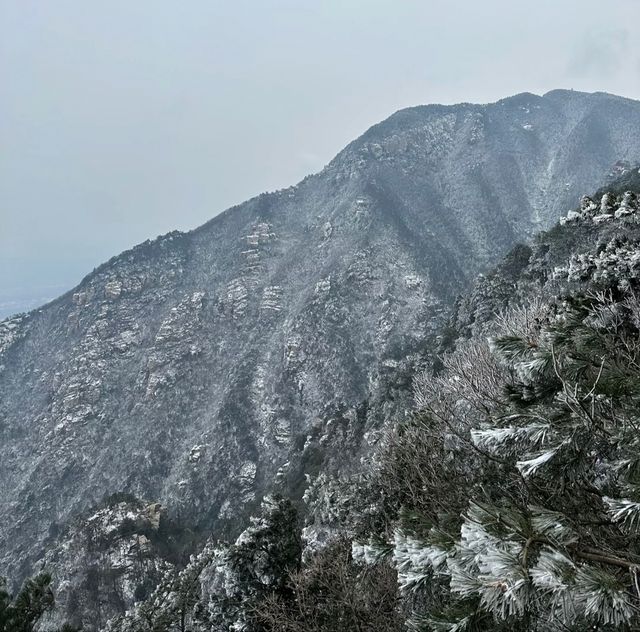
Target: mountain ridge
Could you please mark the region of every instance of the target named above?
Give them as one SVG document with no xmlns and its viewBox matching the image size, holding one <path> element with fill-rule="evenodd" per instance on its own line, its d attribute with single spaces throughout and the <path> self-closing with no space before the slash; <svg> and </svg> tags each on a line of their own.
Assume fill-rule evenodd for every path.
<svg viewBox="0 0 640 632">
<path fill-rule="evenodd" d="M 551 98 L 571 96 L 575 99 L 586 97 L 593 98 L 602 98 L 618 102 L 637 103 L 637 100 L 602 91 L 590 92 L 579 91 L 571 89 L 557 88 L 548 91 L 540 95 L 526 91 L 488 103 L 466 102 L 459 102 L 451 104 L 425 104 L 401 108 L 382 121 L 371 126 L 362 134 L 339 151 L 320 171 L 309 174 L 300 180 L 297 184 L 258 194 L 240 203 L 230 206 L 200 225 L 185 231 L 172 230 L 155 238 L 151 238 L 121 252 L 95 267 L 92 271 L 88 273 L 71 289 L 45 304 L 30 311 L 8 315 L 4 320 L 29 313 L 38 311 L 52 304 L 65 297 L 71 296 L 74 290 L 88 278 L 118 257 L 126 255 L 142 245 L 156 242 L 170 235 L 190 235 L 205 229 L 219 220 L 226 215 L 236 212 L 238 208 L 268 196 L 281 194 L 297 187 L 309 180 L 319 176 L 350 149 L 357 147 L 370 136 L 375 136 L 375 132 L 379 129 L 383 129 L 395 119 L 405 119 L 414 113 L 433 112 L 440 114 L 462 108 L 475 109 L 485 109 L 492 106 L 523 101 L 528 102 L 532 99 L 542 100 Z"/>
</svg>

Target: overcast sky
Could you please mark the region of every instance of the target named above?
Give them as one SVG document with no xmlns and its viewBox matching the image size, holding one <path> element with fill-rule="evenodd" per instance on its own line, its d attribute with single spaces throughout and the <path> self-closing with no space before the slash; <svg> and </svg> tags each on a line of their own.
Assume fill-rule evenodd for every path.
<svg viewBox="0 0 640 632">
<path fill-rule="evenodd" d="M 57 0 L 0 0 L 0 305 L 25 296 L 48 298 L 71 286 L 96 265 L 130 246 L 170 230 L 193 228 L 230 206 L 261 192 L 285 187 L 322 168 L 343 146 L 373 124 L 402 107 L 425 103 L 488 102 L 522 91 L 541 93 L 557 87 L 606 91 L 640 99 L 640 0 L 482 0 Z"/>
</svg>

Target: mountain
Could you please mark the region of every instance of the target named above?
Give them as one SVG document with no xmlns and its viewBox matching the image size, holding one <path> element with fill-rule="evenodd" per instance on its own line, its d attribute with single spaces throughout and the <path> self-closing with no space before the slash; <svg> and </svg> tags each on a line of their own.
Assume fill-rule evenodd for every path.
<svg viewBox="0 0 640 632">
<path fill-rule="evenodd" d="M 257 197 L 229 210 L 190 233 L 172 233 L 144 243 L 97 268 L 73 290 L 39 310 L 0 322 L 0 489 L 0 567 L 16 582 L 28 574 L 74 519 L 117 491 L 161 504 L 170 518 L 223 535 L 239 533 L 266 493 L 274 489 L 299 499 L 306 488 L 306 475 L 357 469 L 389 420 L 401 419 L 410 405 L 408 388 L 399 388 L 398 398 L 386 397 L 399 375 L 427 362 L 450 305 L 478 274 L 514 245 L 553 223 L 586 191 L 598 187 L 607 173 L 615 176 L 640 156 L 640 103 L 607 94 L 554 91 L 542 96 L 522 94 L 488 105 L 422 106 L 398 112 L 346 147 L 326 168 L 291 188 Z"/>
<path fill-rule="evenodd" d="M 289 499 L 266 497 L 261 512 L 233 544 L 209 542 L 182 568 L 154 569 L 158 586 L 123 616 L 113 617 L 104 629 L 114 632 L 140 632 L 181 628 L 201 631 L 317 632 L 421 630 L 426 632 L 447 631 L 637 629 L 638 617 L 637 565 L 639 558 L 640 509 L 637 404 L 640 393 L 638 355 L 640 335 L 640 172 L 636 166 L 592 198 L 586 197 L 552 229 L 538 234 L 531 245 L 518 245 L 488 275 L 480 275 L 472 290 L 459 299 L 439 339 L 443 350 L 439 367 L 414 374 L 414 411 L 405 421 L 391 426 L 360 472 L 334 478 L 321 474 L 305 492 L 306 527 L 301 529 Z M 333 529 L 332 540 L 313 550 L 313 521 Z M 110 550 L 129 549 L 138 541 L 129 529 Z M 124 505 L 100 511 L 117 521 Z M 109 594 L 108 586 L 99 586 L 102 600 Z"/>
</svg>

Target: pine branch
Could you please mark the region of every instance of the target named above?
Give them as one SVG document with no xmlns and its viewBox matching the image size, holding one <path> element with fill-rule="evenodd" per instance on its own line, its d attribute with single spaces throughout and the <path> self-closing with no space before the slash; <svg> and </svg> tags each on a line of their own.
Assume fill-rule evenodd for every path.
<svg viewBox="0 0 640 632">
<path fill-rule="evenodd" d="M 575 555 L 581 559 L 586 560 L 593 561 L 608 565 L 615 566 L 629 570 L 636 569 L 640 569 L 640 564 L 617 556 L 610 555 L 605 552 L 587 547 L 581 550 L 576 547 L 570 546 L 570 548 Z"/>
</svg>

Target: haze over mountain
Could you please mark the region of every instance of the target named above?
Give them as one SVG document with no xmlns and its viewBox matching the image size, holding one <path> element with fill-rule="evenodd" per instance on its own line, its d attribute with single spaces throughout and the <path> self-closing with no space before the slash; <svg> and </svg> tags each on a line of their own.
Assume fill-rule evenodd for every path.
<svg viewBox="0 0 640 632">
<path fill-rule="evenodd" d="M 640 157 L 640 102 L 606 94 L 557 90 L 541 96 L 524 93 L 488 105 L 422 106 L 399 111 L 347 146 L 323 171 L 290 188 L 260 196 L 231 209 L 191 233 L 172 233 L 120 254 L 87 276 L 75 289 L 35 312 L 0 323 L 0 488 L 0 564 L 14 580 L 25 575 L 64 525 L 107 495 L 122 491 L 163 504 L 170 515 L 221 534 L 238 532 L 246 516 L 274 486 L 298 498 L 305 488 L 305 473 L 354 468 L 375 442 L 386 420 L 401 418 L 408 399 L 384 400 L 389 374 L 422 362 L 455 297 L 512 246 L 555 222 L 585 192 L 597 188 L 605 177 Z"/>
<path fill-rule="evenodd" d="M 0 317 L 29 309 L 70 289 L 89 271 L 118 252 L 170 230 L 194 228 L 230 206 L 262 192 L 283 188 L 324 167 L 337 151 L 371 125 L 401 108 L 422 103 L 492 102 L 508 94 L 529 91 L 540 94 L 558 86 L 587 91 L 601 90 L 640 99 L 640 47 L 633 27 L 639 18 L 637 0 L 588 0 L 542 1 L 535 6 L 503 0 L 468 1 L 416 0 L 364 0 L 309 2 L 290 0 L 193 0 L 185 5 L 148 0 L 89 3 L 78 0 L 50 3 L 0 1 L 0 75 L 3 79 L 0 106 Z"/>
</svg>

